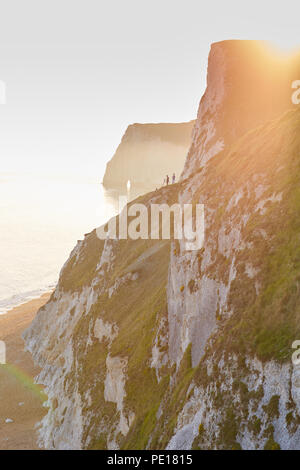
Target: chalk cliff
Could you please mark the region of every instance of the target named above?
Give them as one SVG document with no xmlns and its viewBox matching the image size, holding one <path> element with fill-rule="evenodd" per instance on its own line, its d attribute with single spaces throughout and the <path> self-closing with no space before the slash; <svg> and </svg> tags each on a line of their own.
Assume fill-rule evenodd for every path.
<svg viewBox="0 0 300 470">
<path fill-rule="evenodd" d="M 187 177 L 207 163 L 209 159 L 228 147 L 246 132 L 278 116 L 286 110 L 293 107 L 292 100 L 292 84 L 300 75 L 299 67 L 300 61 L 300 54 L 285 55 L 275 50 L 269 45 L 255 41 L 243 41 L 233 40 L 216 43 L 212 45 L 208 61 L 207 80 L 207 88 L 200 102 L 196 123 L 193 133 L 192 142 L 184 167 L 183 177 Z"/>
<path fill-rule="evenodd" d="M 291 361 L 293 341 L 300 339 L 299 304 L 300 252 L 299 236 L 300 222 L 300 108 L 291 105 L 291 82 L 295 79 L 296 61 L 292 61 L 290 79 L 283 78 L 289 90 L 280 94 L 274 82 L 286 73 L 286 62 L 276 57 L 276 75 L 272 64 L 265 61 L 263 66 L 250 69 L 252 89 L 246 94 L 242 84 L 246 74 L 245 66 L 256 62 L 251 55 L 261 45 L 230 41 L 213 45 L 209 60 L 207 89 L 201 104 L 181 182 L 147 194 L 137 200 L 148 207 L 154 203 L 202 203 L 205 207 L 205 241 L 202 249 L 186 252 L 181 241 L 155 240 L 99 240 L 94 230 L 77 244 L 62 270 L 57 288 L 48 304 L 42 308 L 24 336 L 27 348 L 43 369 L 37 381 L 46 385 L 49 410 L 41 425 L 39 433 L 41 445 L 53 449 L 144 449 L 300 449 L 300 368 Z M 268 77 L 273 77 L 271 89 L 267 86 Z M 254 104 L 255 90 L 260 99 Z M 236 89 L 240 83 L 243 91 Z"/>
<path fill-rule="evenodd" d="M 103 181 L 104 186 L 108 188 L 113 187 L 118 187 L 125 188 L 129 179 L 134 186 L 144 186 L 150 190 L 161 186 L 167 174 L 171 177 L 174 171 L 177 179 L 178 179 L 182 171 L 186 157 L 190 144 L 192 131 L 195 121 L 179 123 L 141 124 L 133 124 L 128 127 L 114 155 L 107 165 Z"/>
</svg>

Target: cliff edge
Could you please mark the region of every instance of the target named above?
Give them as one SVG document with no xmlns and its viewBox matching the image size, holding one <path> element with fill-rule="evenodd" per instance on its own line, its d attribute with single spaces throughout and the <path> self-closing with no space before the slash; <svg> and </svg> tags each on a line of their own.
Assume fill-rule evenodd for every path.
<svg viewBox="0 0 300 470">
<path fill-rule="evenodd" d="M 108 162 L 103 180 L 103 185 L 108 188 L 115 187 L 125 188 L 129 179 L 134 186 L 143 186 L 150 190 L 161 186 L 167 174 L 171 177 L 174 171 L 177 179 L 178 179 L 182 171 L 186 157 L 190 144 L 192 131 L 195 121 L 180 123 L 138 124 L 129 125 L 112 159 Z"/>
<path fill-rule="evenodd" d="M 300 255 L 299 240 L 300 216 L 300 107 L 290 105 L 291 82 L 277 104 L 277 86 L 267 101 L 274 104 L 274 108 L 251 102 L 255 93 L 243 94 L 243 110 L 252 109 L 251 115 L 234 120 L 236 88 L 231 86 L 228 77 L 234 77 L 234 83 L 240 83 L 247 72 L 237 66 L 231 42 L 212 46 L 212 54 L 222 56 L 222 61 L 209 60 L 207 92 L 202 100 L 183 177 L 179 183 L 142 196 L 136 201 L 149 208 L 152 203 L 202 203 L 205 208 L 205 241 L 202 249 L 187 252 L 180 240 L 98 240 L 95 230 L 77 244 L 62 270 L 57 288 L 47 305 L 43 307 L 24 335 L 26 346 L 43 370 L 37 380 L 46 386 L 49 410 L 41 425 L 40 442 L 48 449 L 300 449 L 300 366 L 292 362 L 293 342 L 300 339 L 299 304 Z M 264 67 L 252 68 L 253 84 L 260 84 L 273 73 L 266 62 Z M 248 63 L 248 41 L 233 45 L 241 51 L 240 64 Z M 286 62 L 276 58 L 278 76 L 286 75 Z M 257 85 L 258 97 L 262 87 Z"/>
</svg>

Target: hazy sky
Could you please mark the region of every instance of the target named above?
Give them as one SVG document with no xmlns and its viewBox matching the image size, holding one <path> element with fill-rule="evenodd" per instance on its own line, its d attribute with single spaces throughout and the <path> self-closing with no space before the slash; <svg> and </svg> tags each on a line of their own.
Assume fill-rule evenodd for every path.
<svg viewBox="0 0 300 470">
<path fill-rule="evenodd" d="M 285 47 L 300 45 L 299 26 L 299 1 L 276 2 L 265 0 L 238 1 L 234 0 L 181 0 L 25 0 L 0 0 L 0 77 L 7 85 L 7 105 L 0 105 L 0 171 L 33 171 L 55 174 L 71 173 L 101 177 L 107 160 L 111 158 L 128 124 L 135 122 L 185 121 L 195 118 L 200 98 L 205 88 L 207 58 L 211 42 L 233 38 L 270 40 Z"/>
</svg>

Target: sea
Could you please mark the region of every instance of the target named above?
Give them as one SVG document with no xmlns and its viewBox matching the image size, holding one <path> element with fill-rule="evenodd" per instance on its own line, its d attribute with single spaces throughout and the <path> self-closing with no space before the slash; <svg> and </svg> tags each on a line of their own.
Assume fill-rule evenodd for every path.
<svg viewBox="0 0 300 470">
<path fill-rule="evenodd" d="M 126 187 L 123 194 L 118 190 L 106 190 L 102 185 L 100 179 L 61 176 L 9 174 L 0 174 L 0 314 L 4 314 L 16 306 L 38 297 L 54 288 L 58 280 L 60 270 L 77 242 L 83 238 L 85 234 L 100 226 L 119 212 L 119 195 L 127 195 Z"/>
</svg>

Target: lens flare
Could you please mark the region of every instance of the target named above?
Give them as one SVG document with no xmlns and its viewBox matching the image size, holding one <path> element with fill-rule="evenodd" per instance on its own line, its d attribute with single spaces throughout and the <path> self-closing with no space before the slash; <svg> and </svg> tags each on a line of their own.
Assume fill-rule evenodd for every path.
<svg viewBox="0 0 300 470">
<path fill-rule="evenodd" d="M 4 364 L 6 365 L 1 365 L 2 370 L 6 372 L 9 375 L 13 377 L 26 388 L 29 389 L 43 404 L 47 399 L 47 397 L 40 386 L 36 384 L 30 376 L 19 368 L 12 364 Z"/>
</svg>

